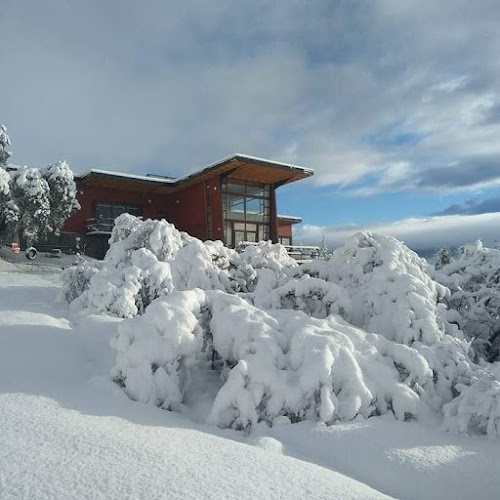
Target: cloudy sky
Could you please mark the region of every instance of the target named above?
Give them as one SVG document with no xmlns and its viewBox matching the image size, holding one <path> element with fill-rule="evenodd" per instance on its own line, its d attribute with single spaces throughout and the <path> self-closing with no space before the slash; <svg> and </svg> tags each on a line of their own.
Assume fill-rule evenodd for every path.
<svg viewBox="0 0 500 500">
<path fill-rule="evenodd" d="M 352 231 L 366 227 L 401 237 L 416 249 L 445 244 L 455 245 L 481 237 L 489 244 L 500 238 L 500 8 L 499 0 L 341 1 L 218 1 L 34 0 L 3 0 L 0 8 L 0 122 L 7 124 L 12 143 L 13 163 L 39 166 L 65 157 L 78 173 L 95 166 L 129 172 L 183 175 L 237 151 L 315 168 L 315 178 L 279 189 L 278 211 L 304 217 L 295 239 L 316 244 L 324 233 L 333 246 Z"/>
</svg>

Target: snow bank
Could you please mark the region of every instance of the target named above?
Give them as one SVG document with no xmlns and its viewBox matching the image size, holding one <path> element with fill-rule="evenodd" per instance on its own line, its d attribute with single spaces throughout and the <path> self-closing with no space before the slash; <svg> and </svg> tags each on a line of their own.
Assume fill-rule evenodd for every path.
<svg viewBox="0 0 500 500">
<path fill-rule="evenodd" d="M 98 416 L 68 409 L 49 398 L 24 394 L 0 394 L 0 419 L 3 428 L 0 434 L 1 500 L 63 499 L 156 500 L 230 500 L 280 499 L 301 500 L 308 498 L 323 500 L 390 499 L 387 495 L 340 473 L 307 462 L 265 451 L 196 429 L 185 428 L 181 425 L 136 425 L 122 417 Z M 43 450 L 43 460 L 40 459 L 39 450 Z"/>
<path fill-rule="evenodd" d="M 343 322 L 333 316 L 321 320 L 310 317 L 299 311 L 263 311 L 251 305 L 241 297 L 218 291 L 197 290 L 174 292 L 153 302 L 143 315 L 121 323 L 118 336 L 112 343 L 117 352 L 113 376 L 132 399 L 174 410 L 180 408 L 189 383 L 189 373 L 194 365 L 204 359 L 212 359 L 214 368 L 219 371 L 224 382 L 213 403 L 207 422 L 223 427 L 247 428 L 261 422 L 312 420 L 330 423 L 340 420 L 350 420 L 359 415 L 367 417 L 392 410 L 397 418 L 402 420 L 417 416 L 419 405 L 418 390 L 432 379 L 432 373 L 425 358 L 412 348 L 391 343 L 381 336 L 366 333 Z"/>
</svg>

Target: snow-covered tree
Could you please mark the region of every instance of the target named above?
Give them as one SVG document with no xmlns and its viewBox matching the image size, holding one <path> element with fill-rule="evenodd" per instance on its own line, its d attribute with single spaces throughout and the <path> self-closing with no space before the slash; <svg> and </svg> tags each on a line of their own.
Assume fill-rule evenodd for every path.
<svg viewBox="0 0 500 500">
<path fill-rule="evenodd" d="M 447 247 L 443 247 L 438 251 L 434 257 L 434 267 L 438 270 L 449 264 L 452 260 L 452 255 L 450 249 Z"/>
<path fill-rule="evenodd" d="M 0 166 L 4 166 L 7 162 L 11 155 L 11 152 L 9 151 L 9 147 L 11 143 L 5 125 L 0 124 Z"/>
<path fill-rule="evenodd" d="M 43 177 L 39 169 L 25 167 L 21 167 L 12 173 L 12 178 L 11 189 L 12 197 L 19 209 L 19 228 L 27 241 L 28 245 L 32 244 L 38 239 L 48 233 L 50 229 L 50 189 L 48 183 Z"/>
<path fill-rule="evenodd" d="M 324 260 L 328 258 L 329 254 L 328 246 L 325 234 L 323 234 L 321 244 L 319 248 L 319 258 Z"/>
<path fill-rule="evenodd" d="M 68 164 L 64 161 L 49 166 L 42 170 L 34 168 L 23 167 L 18 169 L 9 175 L 4 168 L 11 154 L 8 149 L 10 142 L 6 127 L 0 124 L 0 241 L 9 241 L 16 232 L 20 232 L 26 239 L 29 246 L 50 232 L 58 234 L 67 218 L 76 210 L 81 209 L 76 197 L 76 186 L 73 178 L 73 174 Z"/>
<path fill-rule="evenodd" d="M 66 161 L 60 161 L 55 164 L 51 164 L 41 171 L 43 178 L 47 181 L 50 191 L 49 195 L 50 211 L 50 225 L 53 232 L 57 235 L 65 222 L 72 213 L 81 208 L 79 203 L 76 199 L 76 185 L 74 181 L 73 173 Z"/>
<path fill-rule="evenodd" d="M 480 241 L 473 244 L 465 245 L 459 249 L 456 258 L 441 267 L 436 267 L 434 278 L 452 290 L 447 302 L 449 307 L 457 312 L 457 322 L 471 341 L 476 354 L 491 360 L 498 360 L 500 352 L 500 249 L 484 247 Z"/>
<path fill-rule="evenodd" d="M 11 182 L 10 176 L 4 168 L 0 167 L 0 243 L 6 243 L 11 242 L 17 225 L 19 213 L 18 207 L 12 199 L 10 186 Z"/>
</svg>

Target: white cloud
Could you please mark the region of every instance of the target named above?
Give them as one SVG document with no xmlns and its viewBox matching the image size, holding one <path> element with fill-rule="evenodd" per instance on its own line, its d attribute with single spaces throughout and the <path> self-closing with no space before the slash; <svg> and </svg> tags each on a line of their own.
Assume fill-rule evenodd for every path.
<svg viewBox="0 0 500 500">
<path fill-rule="evenodd" d="M 13 142 L 14 162 L 38 165 L 64 157 L 79 170 L 100 166 L 138 172 L 153 171 L 179 175 L 237 150 L 315 167 L 318 184 L 338 184 L 354 190 L 353 184 L 368 175 L 375 179 L 370 192 L 403 189 L 467 189 L 472 186 L 493 184 L 500 179 L 500 169 L 489 169 L 485 179 L 474 165 L 485 156 L 500 165 L 500 137 L 498 44 L 500 39 L 497 23 L 500 7 L 498 1 L 470 2 L 401 1 L 349 2 L 254 1 L 237 5 L 227 0 L 216 2 L 151 0 L 146 7 L 139 2 L 120 0 L 77 2 L 28 0 L 3 4 L 0 22 L 2 120 L 8 125 Z M 462 176 L 455 176 L 453 163 L 462 165 Z M 404 137 L 422 137 L 413 143 Z M 383 137 L 389 128 L 392 136 Z"/>
<path fill-rule="evenodd" d="M 351 225 L 339 227 L 319 226 L 304 224 L 296 228 L 293 236 L 296 243 L 317 245 L 321 241 L 323 233 L 326 237 L 331 248 L 341 245 L 346 238 L 360 230 L 368 230 L 393 236 L 403 241 L 413 249 L 418 250 L 436 249 L 445 246 L 455 247 L 480 239 L 487 245 L 492 245 L 500 240 L 500 212 L 474 215 L 452 215 L 423 218 L 410 218 L 387 224 L 378 224 L 366 226 Z"/>
</svg>

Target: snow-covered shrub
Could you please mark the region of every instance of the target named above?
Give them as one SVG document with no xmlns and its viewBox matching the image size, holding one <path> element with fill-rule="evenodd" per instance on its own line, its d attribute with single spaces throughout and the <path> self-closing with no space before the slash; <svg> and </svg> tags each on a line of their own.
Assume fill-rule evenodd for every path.
<svg viewBox="0 0 500 500">
<path fill-rule="evenodd" d="M 443 407 L 444 417 L 443 428 L 455 432 L 473 434 L 486 435 L 491 438 L 500 438 L 500 363 L 485 365 L 475 370 L 471 379 L 467 385 L 460 384 L 456 386 L 460 395 Z"/>
<path fill-rule="evenodd" d="M 27 240 L 28 245 L 30 245 L 50 230 L 49 222 L 50 214 L 50 189 L 48 183 L 43 177 L 39 169 L 25 167 L 21 167 L 12 173 L 11 191 L 13 200 L 14 199 L 19 210 L 19 225 L 23 233 Z"/>
<path fill-rule="evenodd" d="M 76 185 L 74 181 L 73 173 L 66 161 L 60 161 L 55 164 L 51 164 L 41 171 L 43 177 L 48 183 L 50 194 L 49 198 L 50 206 L 50 223 L 52 231 L 58 234 L 65 222 L 73 212 L 80 209 L 80 205 L 76 198 Z"/>
<path fill-rule="evenodd" d="M 102 268 L 86 281 L 87 274 L 82 270 L 81 286 L 72 287 L 67 300 L 84 291 L 72 301 L 71 307 L 88 307 L 93 311 L 130 318 L 119 325 L 119 334 L 113 344 L 117 352 L 113 376 L 132 399 L 176 410 L 182 407 L 192 371 L 200 363 L 211 363 L 222 380 L 207 421 L 223 427 L 246 428 L 262 421 L 311 419 L 328 423 L 392 411 L 400 420 L 417 415 L 421 403 L 441 411 L 445 405 L 447 428 L 463 429 L 465 419 L 481 432 L 490 432 L 494 411 L 483 412 L 485 403 L 494 399 L 497 374 L 489 376 L 491 389 L 484 390 L 483 367 L 471 361 L 469 345 L 456 325 L 458 312 L 445 307 L 450 291 L 430 277 L 427 264 L 400 242 L 390 237 L 368 233 L 358 233 L 328 259 L 297 266 L 280 245 L 265 243 L 253 246 L 240 253 L 224 247 L 221 242 L 202 242 L 177 231 L 174 226 L 164 221 L 141 220 L 125 213 L 118 218 Z"/>
<path fill-rule="evenodd" d="M 500 250 L 495 248 L 485 248 L 479 240 L 477 243 L 466 245 L 460 248 L 457 256 L 441 267 L 437 267 L 434 276 L 436 280 L 444 284 L 451 290 L 451 294 L 447 299 L 447 303 L 450 309 L 457 312 L 456 320 L 468 338 L 472 341 L 472 345 L 476 354 L 490 360 L 495 360 L 499 358 L 500 346 Z"/>
<path fill-rule="evenodd" d="M 221 241 L 211 241 L 203 242 L 194 238 L 180 250 L 172 262 L 172 272 L 175 288 L 179 290 L 188 290 L 196 287 L 207 290 L 221 290 L 229 292 L 248 292 L 253 286 L 257 278 L 257 274 L 252 266 L 244 262 L 237 252 L 224 246 Z"/>
<path fill-rule="evenodd" d="M 286 265 L 297 266 L 288 256 L 284 248 L 279 244 L 261 243 L 240 253 L 226 247 L 219 241 L 202 242 L 176 230 L 174 226 L 163 220 L 142 220 L 128 214 L 122 214 L 116 220 L 110 240 L 110 247 L 104 259 L 102 269 L 92 277 L 89 289 L 73 300 L 72 308 L 88 307 L 97 312 L 104 312 L 122 317 L 129 317 L 141 314 L 152 300 L 173 290 L 187 290 L 195 288 L 225 291 L 231 293 L 257 293 L 258 280 L 272 284 L 271 289 L 284 282 Z"/>
<path fill-rule="evenodd" d="M 0 124 L 0 167 L 6 164 L 12 153 L 9 151 L 9 147 L 11 144 L 10 139 L 7 133 L 7 129 L 5 125 Z"/>
<path fill-rule="evenodd" d="M 452 259 L 452 255 L 450 249 L 446 247 L 443 247 L 438 251 L 434 257 L 434 266 L 437 270 L 441 269 L 446 265 L 450 263 Z"/>
<path fill-rule="evenodd" d="M 334 251 L 331 258 L 326 261 L 315 261 L 301 266 L 299 273 L 318 277 L 338 285 L 348 292 L 352 304 L 344 318 L 350 323 L 367 331 L 382 335 L 390 341 L 415 348 L 425 357 L 433 371 L 434 386 L 426 389 L 427 401 L 438 409 L 456 395 L 455 384 L 466 382 L 470 376 L 469 344 L 463 339 L 463 334 L 456 325 L 450 322 L 450 316 L 443 301 L 449 293 L 448 289 L 430 278 L 427 263 L 401 242 L 392 237 L 368 232 L 360 232 L 348 239 L 342 247 Z"/>
<path fill-rule="evenodd" d="M 193 290 L 188 292 L 174 293 L 165 298 L 155 300 L 147 310 L 147 314 L 122 322 L 119 326 L 119 334 L 111 343 L 117 353 L 112 375 L 114 380 L 120 384 L 131 399 L 146 403 L 151 403 L 166 409 L 179 409 L 189 379 L 189 370 L 196 361 L 197 354 L 203 349 L 203 331 L 200 325 L 200 319 L 205 298 L 202 290 Z"/>
<path fill-rule="evenodd" d="M 284 246 L 278 243 L 274 244 L 268 241 L 252 245 L 247 246 L 240 254 L 242 261 L 250 265 L 255 269 L 270 269 L 276 272 L 280 272 L 284 268 L 292 268 L 298 266 L 297 262 L 289 256 Z"/>
<path fill-rule="evenodd" d="M 282 285 L 270 290 L 267 295 L 255 297 L 254 303 L 260 307 L 266 309 L 289 309 L 300 310 L 313 317 L 320 318 L 324 318 L 332 314 L 337 314 L 345 318 L 351 314 L 351 300 L 346 290 L 337 285 L 318 278 L 313 278 L 309 276 L 304 276 L 300 279 L 289 279 Z"/>
<path fill-rule="evenodd" d="M 445 331 L 438 304 L 448 293 L 445 287 L 435 282 L 429 275 L 426 262 L 401 242 L 392 237 L 368 232 L 359 232 L 347 240 L 343 246 L 334 251 L 330 259 L 326 261 L 315 261 L 301 266 L 300 274 L 308 274 L 337 284 L 348 292 L 352 302 L 351 314 L 344 318 L 355 326 L 383 335 L 390 340 L 409 345 L 417 340 L 429 346 L 443 338 Z"/>
<path fill-rule="evenodd" d="M 90 279 L 100 270 L 100 263 L 97 261 L 90 261 L 78 256 L 74 265 L 64 270 L 62 274 L 63 287 L 58 300 L 62 302 L 64 301 L 70 303 L 90 288 Z"/>
<path fill-rule="evenodd" d="M 397 418 L 403 420 L 418 414 L 420 389 L 432 383 L 432 373 L 425 358 L 414 349 L 389 342 L 382 336 L 366 333 L 332 316 L 325 319 L 312 318 L 301 312 L 288 310 L 264 311 L 251 305 L 241 297 L 223 292 L 195 290 L 174 292 L 153 302 L 143 315 L 120 323 L 118 336 L 112 343 L 117 352 L 113 376 L 132 399 L 170 409 L 179 409 L 189 382 L 189 372 L 196 363 L 205 358 L 216 359 L 215 367 L 221 370 L 224 383 L 218 392 L 207 421 L 222 427 L 246 428 L 260 421 L 271 423 L 278 419 L 287 418 L 292 421 L 308 419 L 330 423 L 339 420 L 350 420 L 359 415 L 367 417 L 392 410 Z"/>
<path fill-rule="evenodd" d="M 143 312 L 144 308 L 155 298 L 165 293 L 170 293 L 173 289 L 171 270 L 168 261 L 172 260 L 184 243 L 182 234 L 175 227 L 164 220 L 149 220 L 143 221 L 126 213 L 117 217 L 110 240 L 111 244 L 99 271 L 90 278 L 90 287 L 72 302 L 73 309 L 88 307 L 97 312 L 104 312 L 123 317 L 131 317 Z"/>
</svg>

